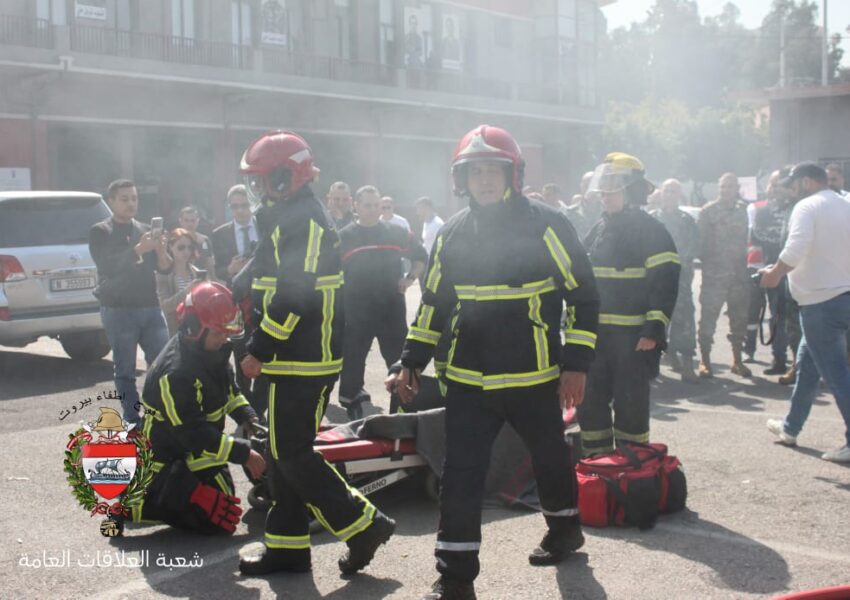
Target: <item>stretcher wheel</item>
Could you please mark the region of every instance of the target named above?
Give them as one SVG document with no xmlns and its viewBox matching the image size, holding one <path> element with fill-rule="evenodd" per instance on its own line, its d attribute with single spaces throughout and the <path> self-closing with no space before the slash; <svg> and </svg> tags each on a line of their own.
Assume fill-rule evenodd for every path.
<svg viewBox="0 0 850 600">
<path fill-rule="evenodd" d="M 428 469 L 424 479 L 424 488 L 427 496 L 434 502 L 439 502 L 440 488 L 440 479 L 434 472 Z"/>
<path fill-rule="evenodd" d="M 265 482 L 261 482 L 251 487 L 247 495 L 248 502 L 252 508 L 265 512 L 269 510 L 271 506 L 271 501 L 268 497 L 269 493 Z"/>
</svg>

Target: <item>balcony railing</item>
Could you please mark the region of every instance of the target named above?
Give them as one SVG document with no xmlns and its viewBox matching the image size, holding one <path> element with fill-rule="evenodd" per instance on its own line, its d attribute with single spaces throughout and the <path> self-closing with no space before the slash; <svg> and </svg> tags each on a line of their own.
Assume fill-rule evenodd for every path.
<svg viewBox="0 0 850 600">
<path fill-rule="evenodd" d="M 263 48 L 263 71 L 270 73 L 277 73 L 334 80 L 382 85 L 394 85 L 394 68 L 387 65 L 345 59 L 304 54 L 272 49 Z"/>
<path fill-rule="evenodd" d="M 252 55 L 249 47 L 217 42 L 100 27 L 75 25 L 70 28 L 70 45 L 72 51 L 97 54 L 103 54 L 169 62 L 229 68 L 250 68 Z"/>
<path fill-rule="evenodd" d="M 42 19 L 35 19 L 10 15 L 0 15 L 0 44 L 17 45 L 51 49 L 54 47 L 54 29 L 48 20 Z"/>
</svg>

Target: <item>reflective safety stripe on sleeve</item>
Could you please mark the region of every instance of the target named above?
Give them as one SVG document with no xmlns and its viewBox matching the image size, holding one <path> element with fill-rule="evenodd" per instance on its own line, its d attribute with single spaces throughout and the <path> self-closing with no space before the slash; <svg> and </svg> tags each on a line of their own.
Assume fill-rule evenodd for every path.
<svg viewBox="0 0 850 600">
<path fill-rule="evenodd" d="M 669 251 L 656 254 L 651 256 L 646 259 L 645 264 L 646 268 L 650 269 L 661 265 L 667 263 L 681 264 L 679 256 L 676 252 Z"/>
<path fill-rule="evenodd" d="M 432 345 L 436 345 L 440 338 L 440 332 L 435 331 L 413 326 L 411 326 L 408 332 L 407 339 Z"/>
<path fill-rule="evenodd" d="M 308 273 L 314 273 L 317 271 L 320 252 L 321 242 L 324 233 L 324 229 L 314 220 L 311 219 L 309 225 L 309 231 L 307 247 L 304 265 L 304 271 Z"/>
<path fill-rule="evenodd" d="M 247 406 L 250 404 L 242 393 L 237 395 L 233 393 L 233 389 L 231 388 L 228 395 L 228 400 L 224 408 L 227 413 L 229 413 L 238 408 L 242 406 Z"/>
<path fill-rule="evenodd" d="M 462 552 L 476 552 L 480 550 L 481 542 L 455 542 L 439 541 L 436 542 L 436 550 L 439 551 Z"/>
<path fill-rule="evenodd" d="M 160 379 L 160 386 L 161 396 L 165 410 L 166 415 L 173 426 L 178 426 L 183 424 L 177 412 L 174 399 L 171 393 L 169 380 L 167 375 L 163 375 Z"/>
<path fill-rule="evenodd" d="M 278 268 L 280 264 L 280 258 L 278 252 L 279 247 L 280 231 L 280 227 L 276 226 L 272 233 L 271 238 L 273 244 L 274 252 L 274 257 Z"/>
<path fill-rule="evenodd" d="M 292 536 L 277 535 L 266 532 L 264 538 L 264 543 L 267 548 L 276 549 L 288 549 L 292 550 L 299 549 L 309 549 L 311 544 L 310 535 Z"/>
<path fill-rule="evenodd" d="M 288 339 L 301 318 L 292 312 L 288 314 L 286 320 L 282 324 L 277 322 L 266 313 L 263 318 L 260 324 L 260 328 L 275 339 L 283 341 Z"/>
<path fill-rule="evenodd" d="M 436 243 L 436 249 L 434 253 L 434 260 L 425 280 L 425 285 L 426 289 L 436 294 L 442 276 L 441 269 L 440 253 L 442 248 L 443 242 L 442 236 L 438 236 Z"/>
<path fill-rule="evenodd" d="M 670 319 L 662 311 L 658 310 L 651 310 L 646 313 L 646 320 L 654 320 L 661 321 L 666 328 L 670 323 Z"/>
<path fill-rule="evenodd" d="M 569 290 L 577 289 L 578 285 L 571 271 L 572 264 L 569 255 L 554 230 L 549 226 L 545 232 L 543 238 L 546 245 L 552 257 L 565 281 L 565 287 Z"/>
<path fill-rule="evenodd" d="M 218 450 L 214 453 L 205 450 L 200 457 L 195 456 L 186 460 L 187 465 L 191 471 L 197 471 L 216 466 L 224 465 L 228 461 L 234 442 L 234 438 L 230 435 L 222 433 Z"/>
<path fill-rule="evenodd" d="M 576 329 L 567 329 L 565 332 L 565 343 L 568 344 L 583 345 L 595 350 L 597 338 L 597 334 L 589 331 Z"/>
<path fill-rule="evenodd" d="M 624 315 L 605 313 L 599 313 L 599 323 L 606 325 L 631 326 L 642 326 L 646 321 L 646 315 Z"/>
</svg>

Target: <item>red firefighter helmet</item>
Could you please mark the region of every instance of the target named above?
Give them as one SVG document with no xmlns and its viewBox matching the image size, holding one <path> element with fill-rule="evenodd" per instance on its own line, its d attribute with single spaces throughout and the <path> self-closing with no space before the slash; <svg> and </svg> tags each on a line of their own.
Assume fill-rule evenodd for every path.
<svg viewBox="0 0 850 600">
<path fill-rule="evenodd" d="M 234 303 L 230 289 L 218 282 L 202 282 L 194 287 L 182 302 L 177 306 L 177 314 L 178 322 L 186 338 L 193 340 L 200 339 L 207 330 L 211 329 L 229 336 L 240 335 L 243 330 L 241 309 Z"/>
<path fill-rule="evenodd" d="M 264 134 L 249 145 L 241 159 L 240 172 L 245 178 L 246 186 L 253 199 L 261 200 L 268 189 L 290 197 L 305 185 L 315 179 L 319 173 L 319 169 L 314 166 L 312 151 L 306 141 L 298 134 L 288 131 L 275 130 Z"/>
<path fill-rule="evenodd" d="M 510 133 L 503 129 L 487 125 L 480 125 L 463 136 L 455 148 L 452 164 L 452 171 L 455 193 L 460 194 L 466 192 L 466 177 L 464 165 L 479 161 L 498 161 L 511 165 L 510 187 L 519 194 L 522 190 L 525 164 L 520 148 Z"/>
</svg>

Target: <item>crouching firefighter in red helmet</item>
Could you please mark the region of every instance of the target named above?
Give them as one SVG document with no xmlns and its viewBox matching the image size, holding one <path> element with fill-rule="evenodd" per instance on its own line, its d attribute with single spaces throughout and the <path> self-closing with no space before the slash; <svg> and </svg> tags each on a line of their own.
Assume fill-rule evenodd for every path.
<svg viewBox="0 0 850 600">
<path fill-rule="evenodd" d="M 133 508 L 133 522 L 162 521 L 174 526 L 204 533 L 233 533 L 242 513 L 227 463 L 241 464 L 253 475 L 261 476 L 265 469 L 265 460 L 244 441 L 225 433 L 225 417 L 229 415 L 246 430 L 257 416 L 237 387 L 229 363 L 231 349 L 227 338 L 242 332 L 241 313 L 233 302 L 230 291 L 220 283 L 200 282 L 195 285 L 177 309 L 179 332 L 168 343 L 148 371 L 143 390 L 144 421 L 143 432 L 151 440 L 154 476 L 142 505 Z"/>
<path fill-rule="evenodd" d="M 649 443 L 649 413 L 650 381 L 658 375 L 660 355 L 666 345 L 667 331 L 677 298 L 680 261 L 674 242 L 664 225 L 642 210 L 654 186 L 646 179 L 643 164 L 635 157 L 617 152 L 608 155 L 604 163 L 597 166 L 588 191 L 599 194 L 603 207 L 603 217 L 589 232 L 584 243 L 590 257 L 600 294 L 599 334 L 596 359 L 590 371 L 585 401 L 578 410 L 584 456 L 614 451 L 615 443 L 631 442 Z"/>
<path fill-rule="evenodd" d="M 563 214 L 522 195 L 524 163 L 519 146 L 507 131 L 483 124 L 462 137 L 455 151 L 452 166 L 456 194 L 470 203 L 443 226 L 432 249 L 420 308 L 406 340 L 398 389 L 402 401 L 408 403 L 418 388 L 418 375 L 431 359 L 447 322 L 452 339 L 446 367 L 446 454 L 440 494 L 440 522 L 435 554 L 440 577 L 425 598 L 475 598 L 473 582 L 479 572 L 482 499 L 492 444 L 506 420 L 517 431 L 530 453 L 548 531 L 528 559 L 534 566 L 558 563 L 585 543 L 578 520 L 576 479 L 563 431 L 562 408 L 582 402 L 586 372 L 593 360 L 597 325 L 598 298 L 591 266 L 573 228 Z M 561 324 L 566 302 L 566 317 L 562 343 Z"/>
<path fill-rule="evenodd" d="M 273 504 L 267 516 L 263 555 L 241 559 L 239 567 L 244 575 L 260 575 L 281 571 L 308 571 L 311 567 L 309 514 L 349 547 L 338 563 L 343 574 L 352 574 L 369 564 L 379 546 L 391 537 L 396 523 L 382 514 L 313 450 L 313 443 L 342 364 L 342 275 L 339 237 L 321 203 L 315 198 L 309 184 L 317 174 L 310 146 L 299 136 L 291 132 L 275 131 L 261 136 L 246 149 L 240 165 L 250 194 L 263 205 L 256 215 L 261 237 L 253 264 L 252 300 L 254 329 L 247 344 L 248 355 L 240 362 L 245 375 L 252 378 L 262 373 L 269 377 L 269 447 L 272 460 L 268 473 Z"/>
</svg>

